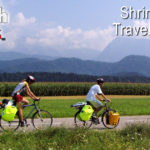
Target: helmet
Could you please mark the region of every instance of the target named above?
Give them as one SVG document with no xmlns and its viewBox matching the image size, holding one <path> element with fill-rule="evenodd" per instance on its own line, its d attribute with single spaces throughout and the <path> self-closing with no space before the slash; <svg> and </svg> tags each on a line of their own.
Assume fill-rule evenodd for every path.
<svg viewBox="0 0 150 150">
<path fill-rule="evenodd" d="M 35 78 L 33 76 L 29 75 L 28 75 L 26 80 L 27 82 L 31 82 L 31 83 L 35 82 Z"/>
<path fill-rule="evenodd" d="M 104 83 L 104 79 L 102 78 L 98 78 L 97 81 L 98 85 L 100 83 Z"/>
</svg>

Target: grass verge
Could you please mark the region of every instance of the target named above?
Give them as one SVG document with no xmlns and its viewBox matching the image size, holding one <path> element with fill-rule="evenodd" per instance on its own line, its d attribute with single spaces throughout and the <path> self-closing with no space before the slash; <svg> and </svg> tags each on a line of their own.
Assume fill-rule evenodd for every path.
<svg viewBox="0 0 150 150">
<path fill-rule="evenodd" d="M 148 97 L 140 97 L 134 98 L 131 97 L 127 98 L 112 98 L 112 102 L 110 105 L 111 108 L 115 109 L 119 112 L 121 116 L 125 116 L 140 115 L 149 115 L 150 113 L 150 98 Z M 74 108 L 72 108 L 69 106 L 78 102 L 83 102 L 86 100 L 84 99 L 54 99 L 52 100 L 46 99 L 40 101 L 40 107 L 47 110 L 51 112 L 51 114 L 55 117 L 73 117 L 75 113 L 78 111 Z"/>
<path fill-rule="evenodd" d="M 121 131 L 113 130 L 98 131 L 93 130 L 73 129 L 72 130 L 61 128 L 52 128 L 44 131 L 32 132 L 23 133 L 17 132 L 16 134 L 7 132 L 3 133 L 0 135 L 1 149 L 22 150 L 27 150 L 25 149 L 32 150 L 58 150 L 56 149 L 65 150 L 89 150 L 93 149 L 98 150 L 109 150 L 107 149 L 116 150 L 145 150 L 149 149 L 150 145 L 150 128 L 149 126 L 145 124 L 141 124 L 141 125 L 136 124 L 131 126 L 128 126 Z"/>
<path fill-rule="evenodd" d="M 111 108 L 117 109 L 116 110 L 122 115 L 120 116 L 143 115 L 149 115 L 150 113 L 150 97 L 148 96 L 137 96 L 129 97 L 131 96 L 125 97 L 127 96 L 118 97 L 108 96 L 112 99 Z M 49 111 L 52 115 L 52 116 L 56 118 L 67 117 L 73 117 L 76 111 L 78 111 L 74 108 L 72 108 L 69 106 L 78 102 L 85 102 L 85 98 L 83 97 L 78 96 L 76 97 L 72 96 L 74 97 L 56 97 L 50 98 L 52 97 L 46 97 L 42 99 L 41 99 L 39 107 L 42 109 Z M 30 106 L 29 108 L 25 108 L 24 111 L 25 117 L 32 108 Z M 30 102 L 31 103 L 32 103 L 31 99 Z"/>
</svg>

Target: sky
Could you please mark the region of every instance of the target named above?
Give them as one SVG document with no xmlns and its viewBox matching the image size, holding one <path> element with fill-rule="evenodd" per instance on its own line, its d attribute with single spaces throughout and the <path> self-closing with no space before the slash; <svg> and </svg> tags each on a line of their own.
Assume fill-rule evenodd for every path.
<svg viewBox="0 0 150 150">
<path fill-rule="evenodd" d="M 24 52 L 29 50 L 31 53 L 35 53 L 39 54 L 43 52 L 43 48 L 48 52 L 50 56 L 51 49 L 61 51 L 69 50 L 74 49 L 86 49 L 95 50 L 100 52 L 103 51 L 106 46 L 116 38 L 114 28 L 111 23 L 118 22 L 125 22 L 125 24 L 136 24 L 145 23 L 145 20 L 128 20 L 124 21 L 120 16 L 121 13 L 120 8 L 123 6 L 132 6 L 136 9 L 142 9 L 145 5 L 147 9 L 150 9 L 150 5 L 149 0 L 117 0 L 113 1 L 109 0 L 43 0 L 0 0 L 0 5 L 3 9 L 9 13 L 9 19 L 10 19 L 8 24 L 0 24 L 0 29 L 2 30 L 2 34 L 8 39 L 5 42 L 0 40 L 0 51 L 17 51 Z"/>
</svg>

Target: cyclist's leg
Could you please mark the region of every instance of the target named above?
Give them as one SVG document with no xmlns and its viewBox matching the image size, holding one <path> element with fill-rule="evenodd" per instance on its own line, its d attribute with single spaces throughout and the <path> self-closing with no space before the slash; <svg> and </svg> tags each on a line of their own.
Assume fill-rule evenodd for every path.
<svg viewBox="0 0 150 150">
<path fill-rule="evenodd" d="M 17 102 L 17 105 L 19 112 L 20 121 L 23 122 L 23 113 L 22 109 L 21 102 Z"/>
<path fill-rule="evenodd" d="M 91 104 L 95 109 L 95 115 L 97 115 L 97 114 L 103 107 L 103 105 L 100 101 L 96 100 L 92 100 L 94 101 L 89 101 Z"/>
<path fill-rule="evenodd" d="M 24 125 L 23 116 L 23 112 L 21 104 L 23 99 L 24 98 L 20 95 L 16 95 L 15 98 L 16 102 L 19 112 L 19 116 L 22 128 Z"/>
<path fill-rule="evenodd" d="M 23 98 L 21 102 L 24 103 L 23 106 L 26 105 L 30 104 L 29 103 L 29 101 L 27 99 Z"/>
</svg>

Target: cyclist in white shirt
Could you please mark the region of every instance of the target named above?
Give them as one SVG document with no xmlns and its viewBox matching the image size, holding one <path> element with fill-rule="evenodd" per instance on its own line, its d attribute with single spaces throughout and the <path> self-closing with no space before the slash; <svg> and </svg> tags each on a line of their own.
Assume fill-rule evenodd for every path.
<svg viewBox="0 0 150 150">
<path fill-rule="evenodd" d="M 100 97 L 100 95 L 106 100 L 110 102 L 111 102 L 111 100 L 107 98 L 104 94 L 101 89 L 103 85 L 104 81 L 104 80 L 103 78 L 99 78 L 98 80 L 97 78 L 97 84 L 93 85 L 90 89 L 88 93 L 86 98 L 87 102 L 88 102 L 96 109 L 95 111 L 96 115 L 95 113 L 96 116 L 97 114 L 103 107 L 103 104 L 99 101 L 103 101 Z"/>
</svg>

